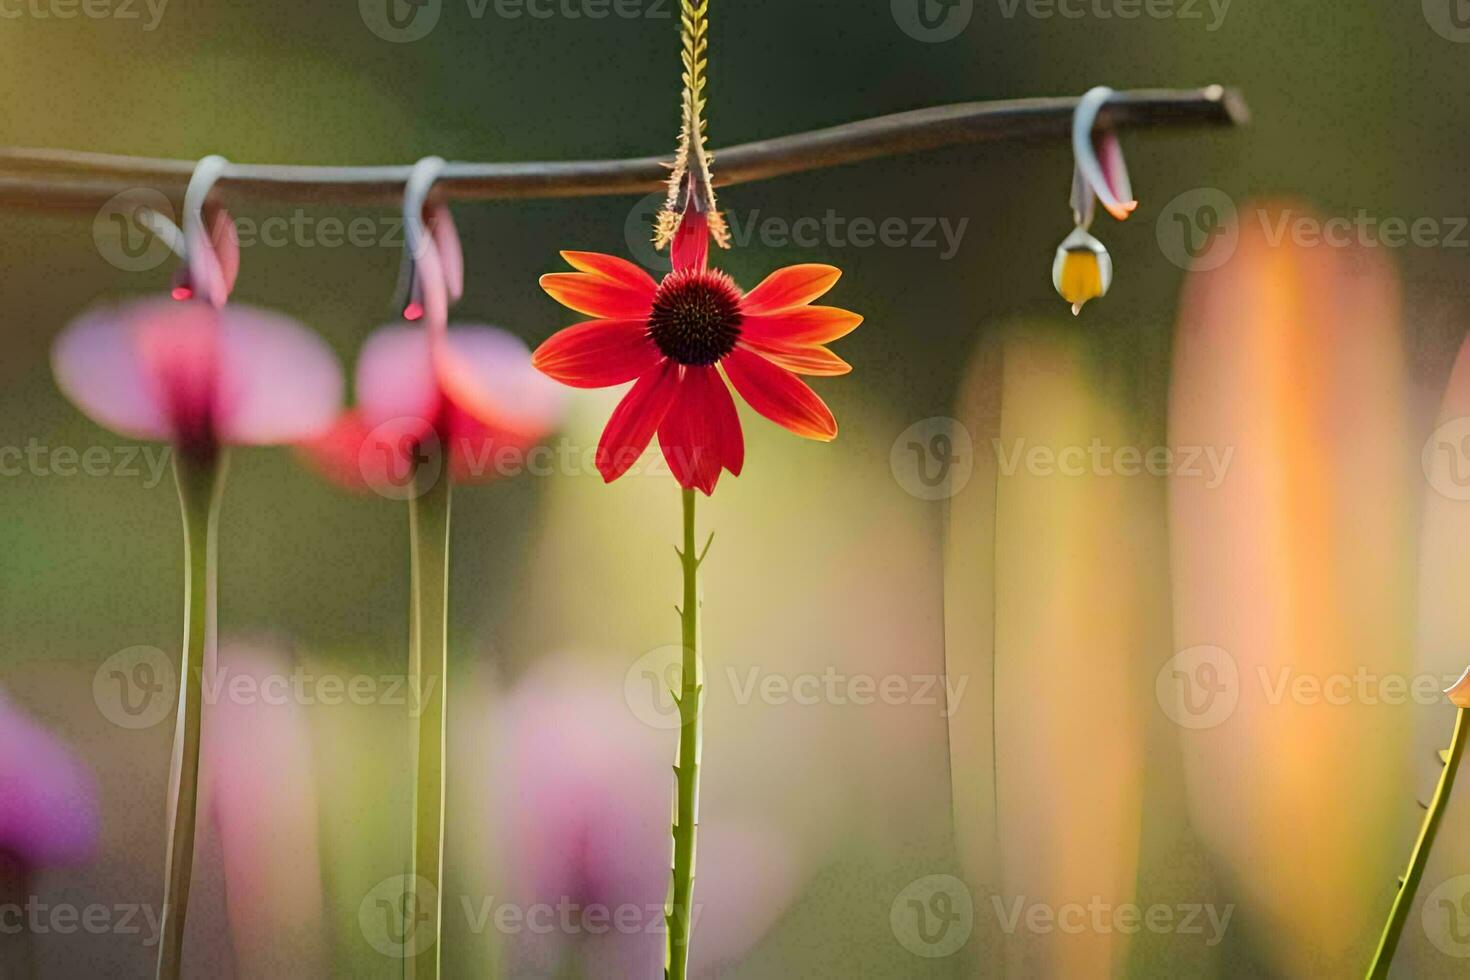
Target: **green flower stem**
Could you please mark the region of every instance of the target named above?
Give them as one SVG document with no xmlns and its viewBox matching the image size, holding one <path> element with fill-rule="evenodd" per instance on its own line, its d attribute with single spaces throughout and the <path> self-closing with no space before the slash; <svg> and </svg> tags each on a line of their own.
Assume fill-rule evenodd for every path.
<svg viewBox="0 0 1470 980">
<path fill-rule="evenodd" d="M 206 672 L 213 673 L 216 631 L 216 545 L 219 496 L 224 482 L 225 463 L 222 457 L 199 458 L 176 450 L 174 456 L 176 480 L 182 508 L 187 566 L 185 582 L 185 634 L 175 738 L 171 764 L 170 793 L 173 809 L 170 819 L 157 976 L 161 980 L 177 980 L 180 974 L 195 842 L 200 756 L 202 686 Z"/>
<path fill-rule="evenodd" d="M 700 645 L 698 570 L 708 551 L 709 543 L 701 554 L 695 554 L 695 490 L 683 489 L 683 548 L 678 551 L 683 571 L 683 603 L 679 610 L 682 624 L 681 689 L 676 699 L 680 717 L 680 738 L 675 767 L 677 800 L 675 818 L 672 826 L 673 856 L 670 896 L 665 908 L 667 938 L 665 980 L 683 980 L 687 975 L 698 814 L 698 796 L 701 761 L 701 710 L 704 691 Z"/>
<path fill-rule="evenodd" d="M 431 944 L 412 943 L 418 953 L 405 960 L 405 976 L 424 980 L 438 980 L 442 959 L 442 932 L 441 928 L 445 782 L 444 760 L 447 725 L 445 681 L 447 676 L 447 606 L 450 506 L 450 479 L 429 469 L 410 504 L 412 559 L 411 672 L 420 711 L 414 739 L 415 777 L 413 820 L 413 849 L 410 892 L 405 898 L 404 911 L 413 936 L 422 928 L 432 936 Z"/>
<path fill-rule="evenodd" d="M 1415 894 L 1425 869 L 1436 834 L 1451 794 L 1457 770 L 1470 738 L 1470 723 L 1467 719 L 1467 709 L 1459 708 L 1451 744 L 1437 787 L 1428 808 L 1406 872 L 1402 880 L 1374 958 L 1367 974 L 1368 980 L 1382 980 L 1386 978 L 1402 931 L 1411 909 Z"/>
</svg>

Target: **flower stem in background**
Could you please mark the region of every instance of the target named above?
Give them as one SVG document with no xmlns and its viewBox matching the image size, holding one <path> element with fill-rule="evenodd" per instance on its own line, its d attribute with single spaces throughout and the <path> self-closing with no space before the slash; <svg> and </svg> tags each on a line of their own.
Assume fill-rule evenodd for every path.
<svg viewBox="0 0 1470 980">
<path fill-rule="evenodd" d="M 665 909 L 667 942 L 665 980 L 685 980 L 692 922 L 692 898 L 698 815 L 698 796 L 701 761 L 701 710 L 704 691 L 700 646 L 698 570 L 708 551 L 708 542 L 703 553 L 695 554 L 695 490 L 683 488 L 683 546 L 679 553 L 683 572 L 683 604 L 679 610 L 682 627 L 681 689 L 676 699 L 680 717 L 680 735 L 676 765 L 676 812 L 672 827 L 673 857 L 670 897 Z"/>
<path fill-rule="evenodd" d="M 194 853 L 199 779 L 202 688 L 206 675 L 213 674 L 216 632 L 216 539 L 219 496 L 224 480 L 225 462 L 216 451 L 199 454 L 176 450 L 173 458 L 184 524 L 186 561 L 185 596 L 185 636 L 180 675 L 180 688 L 170 782 L 171 807 L 157 976 L 162 980 L 175 980 L 180 976 L 184 935 Z"/>
<path fill-rule="evenodd" d="M 450 477 L 432 467 L 419 470 L 425 477 L 410 505 L 412 551 L 411 678 L 419 712 L 414 740 L 415 774 L 413 821 L 413 853 L 409 893 L 405 895 L 403 908 L 407 929 L 429 929 L 431 944 L 413 943 L 418 953 L 407 958 L 405 975 L 420 980 L 435 980 L 440 974 L 442 937 L 441 927 L 445 778 L 447 643 L 447 588 L 449 555 Z"/>
<path fill-rule="evenodd" d="M 1403 878 L 1367 976 L 1371 980 L 1386 979 L 1402 931 L 1412 906 L 1415 894 L 1425 869 L 1438 827 L 1448 803 L 1458 767 L 1470 736 L 1470 721 L 1466 720 L 1469 709 L 1459 707 L 1451 745 L 1438 784 L 1427 811 L 1406 872 Z"/>
</svg>

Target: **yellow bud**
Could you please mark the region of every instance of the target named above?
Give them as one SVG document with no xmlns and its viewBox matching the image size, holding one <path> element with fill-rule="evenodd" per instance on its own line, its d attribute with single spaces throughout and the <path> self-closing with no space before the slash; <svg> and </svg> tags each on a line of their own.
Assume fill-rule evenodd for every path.
<svg viewBox="0 0 1470 980">
<path fill-rule="evenodd" d="M 1074 315 L 1079 314 L 1082 307 L 1087 301 L 1105 295 L 1112 282 L 1112 260 L 1104 246 L 1084 229 L 1078 226 L 1058 247 L 1054 261 L 1053 272 L 1054 287 L 1062 298 L 1071 304 Z"/>
</svg>

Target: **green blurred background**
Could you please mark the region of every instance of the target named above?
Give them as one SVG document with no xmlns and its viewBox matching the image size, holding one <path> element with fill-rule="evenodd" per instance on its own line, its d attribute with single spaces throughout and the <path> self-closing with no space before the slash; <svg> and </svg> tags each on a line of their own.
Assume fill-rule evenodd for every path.
<svg viewBox="0 0 1470 980">
<path fill-rule="evenodd" d="M 730 188 L 720 198 L 739 223 L 769 216 L 968 221 L 958 247 L 782 247 L 758 240 L 718 258 L 747 287 L 780 264 L 831 261 L 846 273 L 830 301 L 866 314 L 866 325 L 837 346 L 854 375 L 817 383 L 844 428 L 833 445 L 803 445 L 748 412 L 749 464 L 700 515 L 716 535 L 706 582 L 708 671 L 936 676 L 946 668 L 946 622 L 977 598 L 946 582 L 946 564 L 974 547 L 946 502 L 915 498 L 889 467 L 895 438 L 916 421 L 954 415 L 978 351 L 1020 334 L 1082 353 L 1081 387 L 1117 409 L 1116 430 L 1145 443 L 1163 438 L 1181 270 L 1161 246 L 1161 207 L 1192 188 L 1218 188 L 1236 201 L 1287 196 L 1330 214 L 1449 218 L 1470 213 L 1463 164 L 1470 142 L 1460 98 L 1470 74 L 1470 45 L 1442 37 L 1417 3 L 1175 5 L 1173 17 L 1038 17 L 986 0 L 956 38 L 929 44 L 904 32 L 887 0 L 713 2 L 710 117 L 716 147 L 944 102 L 1080 93 L 1088 88 L 1239 86 L 1254 116 L 1246 129 L 1124 134 L 1140 210 L 1129 223 L 1097 225 L 1118 269 L 1113 291 L 1074 320 L 1050 288 L 1051 253 L 1069 229 L 1070 150 L 1062 142 L 998 143 L 880 161 Z M 988 779 L 993 755 L 966 742 L 970 731 L 1016 725 L 994 754 L 997 766 L 1044 774 L 1055 760 L 1025 728 L 1052 724 L 1044 675 L 993 721 L 983 668 L 966 695 L 967 727 L 952 729 L 936 705 L 742 704 L 729 684 L 712 685 L 708 710 L 705 811 L 753 812 L 794 842 L 800 881 L 722 976 L 1307 976 L 1363 961 L 1390 895 L 1378 867 L 1398 868 L 1418 814 L 1411 798 L 1358 799 L 1351 783 L 1324 782 L 1323 810 L 1375 807 L 1387 828 L 1373 857 L 1353 852 L 1373 917 L 1346 925 L 1322 960 L 1292 956 L 1292 921 L 1254 912 L 1240 873 L 1193 826 L 1179 736 L 1151 696 L 1154 673 L 1172 653 L 1165 544 L 1138 553 L 1062 541 L 1053 567 L 1133 576 L 1145 615 L 1116 646 L 1137 672 L 1129 716 L 1141 735 L 1124 764 L 1136 774 L 1136 871 L 1111 902 L 1236 905 L 1225 940 L 1145 930 L 1079 962 L 1051 957 L 1045 935 L 1008 946 L 980 868 L 1068 847 L 1047 837 L 1101 819 L 1081 800 L 1058 800 L 1064 813 L 973 861 L 964 786 Z M 412 43 L 389 43 L 369 30 L 356 4 L 170 0 L 153 30 L 141 19 L 4 16 L 3 144 L 186 158 L 217 152 L 239 162 L 403 164 L 431 152 L 452 160 L 569 159 L 669 152 L 676 131 L 676 34 L 669 3 L 647 0 L 634 18 L 511 17 L 445 0 L 435 29 Z M 75 746 L 98 772 L 104 837 L 95 863 L 46 873 L 39 888 L 54 901 L 158 902 L 169 725 L 128 732 L 109 723 L 92 702 L 92 674 L 112 653 L 138 644 L 173 650 L 181 628 L 180 520 L 170 480 L 25 474 L 0 478 L 0 680 L 16 702 Z M 677 495 L 668 479 L 629 479 L 609 489 L 584 473 L 511 479 L 457 494 L 451 603 L 458 743 L 451 767 L 451 854 L 494 836 L 472 803 L 491 791 L 491 689 L 511 689 L 548 658 L 573 658 L 620 705 L 624 674 L 644 653 L 675 641 Z M 407 634 L 407 517 L 402 505 L 335 490 L 281 449 L 234 454 L 222 527 L 222 635 L 249 637 L 322 674 L 402 672 Z M 67 320 L 102 298 L 164 289 L 171 264 L 134 274 L 111 265 L 93 237 L 93 214 L 1 213 L 0 446 L 121 446 L 62 400 L 51 380 L 47 348 Z M 304 712 L 320 839 L 326 954 L 337 976 L 390 976 L 399 968 L 359 934 L 358 900 L 407 856 L 407 720 L 390 709 L 312 706 Z M 535 285 L 563 247 L 626 253 L 637 201 L 604 199 L 458 205 L 469 276 L 458 319 L 503 325 L 534 345 L 570 321 Z M 350 367 L 359 341 L 390 314 L 399 253 L 298 239 L 288 247 L 246 246 L 237 298 L 286 310 L 322 332 Z M 1402 340 L 1416 459 L 1470 313 L 1465 239 L 1457 246 L 1384 249 L 1401 280 Z M 959 874 L 974 894 L 975 933 L 959 953 L 929 959 L 909 952 L 889 921 L 895 895 L 926 874 Z M 40 937 L 42 974 L 147 976 L 154 955 L 132 936 Z M 227 935 L 222 896 L 206 887 L 190 940 L 198 969 L 251 975 Z M 563 438 L 591 446 L 610 400 L 575 392 Z M 450 933 L 447 975 L 486 976 L 485 937 Z M 1413 976 L 1461 976 L 1466 960 L 1439 955 L 1412 924 Z M 490 869 L 451 855 L 450 888 L 483 888 Z M 1460 797 L 1445 830 L 1470 836 L 1470 801 Z M 1089 738 L 1064 743 L 1070 766 L 1088 767 Z M 1262 836 L 1286 832 L 1279 820 L 1241 809 Z M 1066 584 L 1041 576 L 1042 601 L 1067 602 Z M 1325 885 L 1314 893 L 1328 921 L 1343 896 Z M 1155 481 L 1149 528 L 1162 528 L 1163 481 Z M 234 208 L 244 222 L 281 212 L 268 205 Z M 309 223 L 358 213 L 308 208 Z M 1412 607 L 1413 575 L 1390 580 Z M 1424 715 L 1405 708 L 1392 723 L 1404 731 Z"/>
</svg>

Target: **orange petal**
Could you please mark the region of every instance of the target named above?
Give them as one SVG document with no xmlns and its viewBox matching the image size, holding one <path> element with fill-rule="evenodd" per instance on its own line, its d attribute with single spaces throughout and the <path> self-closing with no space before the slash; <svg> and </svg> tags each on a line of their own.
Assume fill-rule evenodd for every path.
<svg viewBox="0 0 1470 980">
<path fill-rule="evenodd" d="M 829 408 L 807 385 L 792 374 L 753 352 L 737 348 L 720 363 L 735 388 L 753 409 L 772 421 L 803 437 L 824 441 L 835 439 L 838 427 Z"/>
<path fill-rule="evenodd" d="M 825 347 L 769 344 L 751 341 L 744 343 L 745 347 L 783 368 L 796 374 L 819 376 L 839 376 L 851 373 L 851 365 Z"/>
<path fill-rule="evenodd" d="M 679 368 L 673 361 L 666 361 L 662 368 L 641 377 L 615 409 L 603 433 L 596 454 L 596 464 L 605 481 L 611 482 L 621 476 L 637 461 L 666 415 L 678 390 Z"/>
<path fill-rule="evenodd" d="M 645 290 L 651 296 L 658 286 L 651 275 L 634 263 L 620 257 L 599 253 L 566 250 L 559 253 L 565 261 L 579 271 L 611 280 L 620 284 Z"/>
<path fill-rule="evenodd" d="M 542 276 L 540 282 L 543 289 L 561 304 L 586 315 L 607 319 L 630 319 L 644 317 L 651 311 L 653 292 L 641 287 L 630 286 L 592 274 L 580 273 L 555 273 Z"/>
<path fill-rule="evenodd" d="M 594 320 L 563 329 L 543 343 L 533 355 L 532 363 L 539 370 L 556 380 L 573 387 L 598 388 L 621 384 L 634 380 L 657 366 L 661 355 L 648 336 L 646 320 Z"/>
<path fill-rule="evenodd" d="M 822 306 L 804 306 L 775 313 L 743 316 L 740 328 L 743 337 L 753 343 L 770 342 L 781 344 L 825 344 L 841 338 L 851 332 L 864 321 L 862 316 L 847 310 Z"/>
<path fill-rule="evenodd" d="M 747 315 L 770 313 L 808 304 L 828 292 L 841 276 L 841 271 L 833 266 L 821 264 L 802 264 L 777 270 L 746 295 L 742 308 Z"/>
</svg>

